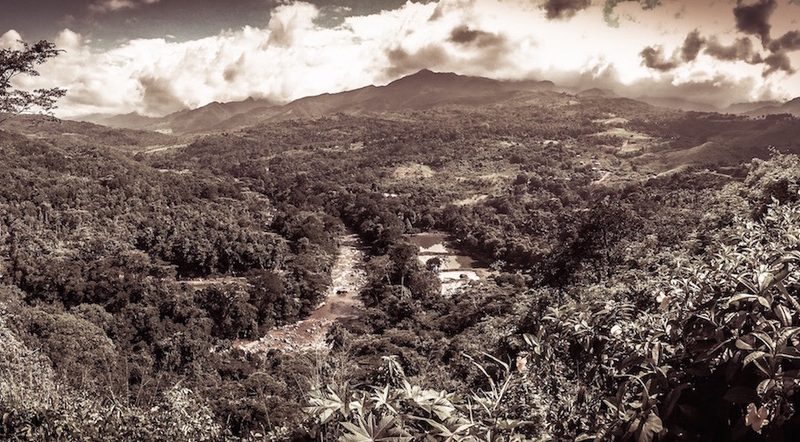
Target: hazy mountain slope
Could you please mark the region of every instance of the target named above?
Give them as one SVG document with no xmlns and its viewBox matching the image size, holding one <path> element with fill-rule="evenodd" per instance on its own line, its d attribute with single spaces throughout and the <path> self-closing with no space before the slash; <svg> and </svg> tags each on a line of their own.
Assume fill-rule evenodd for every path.
<svg viewBox="0 0 800 442">
<path fill-rule="evenodd" d="M 800 96 L 782 104 L 762 107 L 746 113 L 747 115 L 754 116 L 760 116 L 780 114 L 790 114 L 796 116 L 800 116 Z"/>
<path fill-rule="evenodd" d="M 442 105 L 457 105 L 480 106 L 502 102 L 524 92 L 552 90 L 555 86 L 551 81 L 502 81 L 485 78 L 464 76 L 451 73 L 436 73 L 426 69 L 417 73 L 397 80 L 385 86 L 369 86 L 349 91 L 302 98 L 281 106 L 267 100 L 250 99 L 238 102 L 222 103 L 214 102 L 197 109 L 180 111 L 161 118 L 150 118 L 135 114 L 112 116 L 86 116 L 84 120 L 111 126 L 174 132 L 179 134 L 200 133 L 238 129 L 264 122 L 298 118 L 317 118 L 339 112 L 358 114 L 367 113 L 392 112 L 426 109 Z"/>
<path fill-rule="evenodd" d="M 120 115 L 94 114 L 89 115 L 78 118 L 75 120 L 102 125 L 114 128 L 138 129 L 143 130 L 158 124 L 161 120 L 160 118 L 148 117 L 133 112 L 128 114 Z"/>
<path fill-rule="evenodd" d="M 771 116 L 761 119 L 754 119 L 741 116 L 707 113 L 677 113 L 661 120 L 637 121 L 632 125 L 632 129 L 649 135 L 656 139 L 664 140 L 661 144 L 653 144 L 649 154 L 642 156 L 642 160 L 648 160 L 662 163 L 668 168 L 686 165 L 723 166 L 735 165 L 757 158 L 768 158 L 774 150 L 784 153 L 800 153 L 800 121 L 790 116 Z"/>
<path fill-rule="evenodd" d="M 177 139 L 173 136 L 149 131 L 116 128 L 90 123 L 56 119 L 48 117 L 33 115 L 19 115 L 11 118 L 0 125 L 0 130 L 20 133 L 29 137 L 49 140 L 63 147 L 73 145 L 91 144 L 115 147 L 140 147 L 175 144 Z"/>
<path fill-rule="evenodd" d="M 612 91 L 599 88 L 592 88 L 588 89 L 579 92 L 579 93 L 575 94 L 580 97 L 614 97 L 617 95 Z"/>
<path fill-rule="evenodd" d="M 758 102 L 753 102 L 735 103 L 722 110 L 726 113 L 739 114 L 743 114 L 767 107 L 780 106 L 782 103 L 778 101 L 756 101 Z"/>
<path fill-rule="evenodd" d="M 550 81 L 502 81 L 479 77 L 464 76 L 451 73 L 439 73 L 428 70 L 422 70 L 412 75 L 399 79 L 384 86 L 369 86 L 345 92 L 301 98 L 279 108 L 270 108 L 249 116 L 237 116 L 217 126 L 217 129 L 234 129 L 261 122 L 297 118 L 317 118 L 339 112 L 356 114 L 405 111 L 426 109 L 443 105 L 457 105 L 480 106 L 502 102 L 511 98 L 521 91 L 537 91 L 550 90 L 555 86 Z"/>
<path fill-rule="evenodd" d="M 716 112 L 720 110 L 709 104 L 697 102 L 677 97 L 638 97 L 637 100 L 656 106 L 685 111 L 708 112 Z"/>
<path fill-rule="evenodd" d="M 271 108 L 277 105 L 270 100 L 249 98 L 242 101 L 225 103 L 213 102 L 199 108 L 182 110 L 159 118 L 155 117 L 148 117 L 133 113 L 122 115 L 90 115 L 79 118 L 76 120 L 94 123 L 116 128 L 122 128 L 146 130 L 180 134 L 204 132 L 210 130 L 221 122 L 229 119 L 236 115 L 244 114 Z"/>
<path fill-rule="evenodd" d="M 249 97 L 246 101 L 224 103 L 214 102 L 202 107 L 192 110 L 185 110 L 167 116 L 165 124 L 174 132 L 179 133 L 188 133 L 208 131 L 220 123 L 236 115 L 250 112 L 256 110 L 270 109 L 276 106 L 274 102 L 267 100 L 257 100 Z"/>
</svg>

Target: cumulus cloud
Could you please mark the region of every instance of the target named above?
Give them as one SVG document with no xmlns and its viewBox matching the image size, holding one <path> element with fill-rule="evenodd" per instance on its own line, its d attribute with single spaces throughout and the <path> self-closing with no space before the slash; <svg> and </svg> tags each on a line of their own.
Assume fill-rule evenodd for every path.
<svg viewBox="0 0 800 442">
<path fill-rule="evenodd" d="M 251 97 L 285 101 L 309 95 L 353 89 L 386 78 L 387 49 L 409 41 L 398 36 L 427 22 L 435 6 L 410 2 L 397 10 L 370 16 L 350 17 L 341 26 L 331 29 L 313 24 L 320 11 L 309 3 L 292 3 L 277 7 L 263 28 L 248 27 L 197 40 L 178 42 L 162 39 L 135 39 L 106 50 L 97 49 L 73 32 L 65 29 L 56 41 L 66 52 L 42 67 L 42 77 L 27 79 L 20 86 L 31 88 L 58 85 L 66 88 L 68 93 L 61 103 L 60 115 L 78 115 L 92 113 L 138 113 L 154 117 L 185 108 L 198 107 L 213 101 L 235 101 Z M 404 63 L 398 51 L 398 67 L 425 62 L 425 53 L 416 42 L 426 36 L 423 30 L 414 43 L 403 48 L 411 54 Z M 491 40 L 488 32 L 465 46 L 462 51 L 475 51 Z M 436 26 L 438 33 L 452 32 L 452 25 L 444 23 Z"/>
<path fill-rule="evenodd" d="M 445 1 L 439 1 L 433 11 L 428 20 L 431 21 L 436 21 L 442 18 L 462 11 L 471 9 L 475 6 L 476 0 L 447 0 Z"/>
<path fill-rule="evenodd" d="M 549 19 L 564 19 L 572 17 L 578 12 L 589 7 L 591 4 L 591 0 L 546 0 L 542 6 L 542 7 L 546 12 L 546 17 Z"/>
<path fill-rule="evenodd" d="M 289 5 L 281 5 L 275 8 L 272 12 L 268 27 L 270 32 L 268 44 L 272 44 L 287 47 L 293 44 L 297 35 L 310 30 L 313 26 L 313 20 L 317 18 L 319 14 L 317 7 L 308 3 L 299 2 Z"/>
<path fill-rule="evenodd" d="M 750 4 L 741 0 L 737 0 L 737 4 L 733 11 L 737 29 L 743 33 L 758 36 L 761 40 L 764 47 L 769 43 L 771 26 L 770 22 L 770 18 L 777 6 L 776 0 L 759 0 L 755 3 Z"/>
<path fill-rule="evenodd" d="M 6 49 L 17 50 L 21 48 L 22 46 L 21 42 L 22 38 L 20 34 L 16 31 L 12 29 L 6 32 L 0 36 L 0 49 Z"/>
<path fill-rule="evenodd" d="M 157 3 L 161 0 L 98 0 L 89 5 L 90 11 L 97 13 L 103 13 L 116 11 L 124 9 L 134 9 L 144 5 L 148 5 Z"/>
<path fill-rule="evenodd" d="M 213 101 L 232 101 L 255 97 L 284 102 L 305 96 L 358 88 L 370 84 L 383 84 L 424 68 L 504 79 L 548 79 L 565 86 L 608 81 L 618 93 L 626 95 L 636 91 L 680 94 L 692 89 L 687 85 L 719 83 L 732 99 L 743 101 L 742 96 L 760 97 L 768 93 L 788 97 L 785 75 L 762 77 L 763 71 L 784 72 L 792 64 L 778 54 L 757 65 L 735 62 L 721 63 L 703 49 L 712 44 L 711 39 L 690 31 L 697 25 L 687 24 L 682 30 L 690 34 L 684 39 L 675 39 L 653 25 L 654 14 L 635 8 L 625 14 L 636 14 L 623 29 L 605 26 L 602 8 L 589 7 L 569 21 L 548 19 L 537 4 L 529 0 L 440 0 L 436 3 L 408 2 L 399 7 L 367 15 L 351 14 L 335 25 L 321 25 L 319 8 L 309 3 L 280 3 L 260 27 L 246 27 L 195 40 L 178 42 L 173 39 L 135 39 L 102 49 L 76 33 L 65 29 L 55 41 L 67 51 L 41 68 L 42 77 L 21 78 L 19 87 L 65 87 L 69 92 L 61 102 L 60 116 L 71 116 L 92 113 L 138 113 L 155 116 L 181 109 L 198 107 Z M 644 52 L 631 33 L 650 40 L 665 39 Z M 697 96 L 720 101 L 724 95 L 705 92 Z M 20 35 L 5 33 L 0 41 L 14 42 Z M 719 49 L 736 43 L 726 37 Z M 553 35 L 567 35 L 553 44 Z M 726 88 L 729 83 L 743 89 Z"/>
</svg>

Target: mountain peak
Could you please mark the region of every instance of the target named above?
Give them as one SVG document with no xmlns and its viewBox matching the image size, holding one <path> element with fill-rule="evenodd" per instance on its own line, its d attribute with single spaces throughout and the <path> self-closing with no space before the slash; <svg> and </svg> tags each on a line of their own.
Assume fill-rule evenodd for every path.
<svg viewBox="0 0 800 442">
<path fill-rule="evenodd" d="M 415 84 L 424 82 L 428 82 L 444 80 L 451 80 L 457 78 L 466 78 L 451 72 L 443 73 L 445 72 L 437 72 L 427 69 L 423 69 L 417 72 L 400 78 L 391 82 L 390 85 L 405 84 Z"/>
</svg>

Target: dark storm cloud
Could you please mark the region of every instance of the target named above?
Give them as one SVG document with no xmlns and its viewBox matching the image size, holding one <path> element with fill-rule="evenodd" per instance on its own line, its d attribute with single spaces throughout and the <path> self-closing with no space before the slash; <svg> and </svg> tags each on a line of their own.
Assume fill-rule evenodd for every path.
<svg viewBox="0 0 800 442">
<path fill-rule="evenodd" d="M 786 33 L 779 38 L 771 41 L 769 45 L 769 50 L 773 52 L 779 52 L 784 50 L 791 51 L 800 50 L 800 31 L 794 30 Z"/>
<path fill-rule="evenodd" d="M 455 43 L 463 45 L 472 45 L 480 48 L 501 46 L 505 44 L 506 40 L 503 36 L 488 32 L 476 29 L 472 29 L 466 25 L 462 25 L 453 29 L 449 37 L 449 41 Z"/>
<path fill-rule="evenodd" d="M 545 10 L 547 19 L 567 19 L 573 16 L 578 12 L 591 6 L 591 0 L 545 0 L 542 4 L 541 8 Z M 635 2 L 640 4 L 643 9 L 653 9 L 661 4 L 661 0 L 605 0 L 603 11 L 604 19 L 609 26 L 615 27 L 619 27 L 619 19 L 614 13 L 615 9 L 619 4 L 627 2 Z"/>
<path fill-rule="evenodd" d="M 753 64 L 758 64 L 762 62 L 761 57 L 755 49 L 751 39 L 747 37 L 737 38 L 731 45 L 722 45 L 714 38 L 709 40 L 705 49 L 705 53 L 719 60 L 726 61 L 744 61 Z"/>
<path fill-rule="evenodd" d="M 684 41 L 681 51 L 681 55 L 684 62 L 689 62 L 694 61 L 707 41 L 701 36 L 698 30 L 694 30 L 688 34 Z"/>
<path fill-rule="evenodd" d="M 424 69 L 434 68 L 448 62 L 450 58 L 446 51 L 441 46 L 434 44 L 430 44 L 414 52 L 410 52 L 401 47 L 397 47 L 386 51 L 386 55 L 390 65 L 385 69 L 386 76 L 394 78 Z"/>
<path fill-rule="evenodd" d="M 564 19 L 572 17 L 579 11 L 588 8 L 591 4 L 591 0 L 546 0 L 542 6 L 542 7 L 546 12 L 546 17 L 549 19 Z"/>
<path fill-rule="evenodd" d="M 737 4 L 733 11 L 737 29 L 743 33 L 758 36 L 765 46 L 769 43 L 771 26 L 769 20 L 777 5 L 776 0 L 761 0 L 752 4 L 748 4 L 741 0 L 737 0 Z"/>
<path fill-rule="evenodd" d="M 650 46 L 643 49 L 640 53 L 642 60 L 642 64 L 649 68 L 661 71 L 669 71 L 678 67 L 679 63 L 673 59 L 669 59 L 665 56 L 661 47 L 656 47 Z"/>
<path fill-rule="evenodd" d="M 765 56 L 755 47 L 752 40 L 748 37 L 737 38 L 734 42 L 728 45 L 720 43 L 716 37 L 704 38 L 697 29 L 687 35 L 680 50 L 680 56 L 667 57 L 660 46 L 647 46 L 641 52 L 642 64 L 649 68 L 663 72 L 671 71 L 687 63 L 694 61 L 701 52 L 715 59 L 728 62 L 743 62 L 754 65 L 764 65 L 763 77 L 766 77 L 780 71 L 791 74 L 795 72 L 787 53 L 790 47 L 797 49 L 799 33 L 795 31 L 791 31 L 779 39 L 772 42 L 769 47 L 771 53 Z"/>
<path fill-rule="evenodd" d="M 151 76 L 143 76 L 138 79 L 142 92 L 142 103 L 147 112 L 160 115 L 164 115 L 186 108 L 185 104 L 177 95 L 172 88 L 172 84 L 167 80 Z"/>
<path fill-rule="evenodd" d="M 800 31 L 790 31 L 773 41 L 770 36 L 771 28 L 770 19 L 777 6 L 776 0 L 760 0 L 748 2 L 738 0 L 733 10 L 737 32 L 758 37 L 764 48 L 771 52 L 764 56 L 754 45 L 749 37 L 739 37 L 730 45 L 721 44 L 715 37 L 705 38 L 701 36 L 699 31 L 695 30 L 688 34 L 681 49 L 681 57 L 667 58 L 659 47 L 651 46 L 645 48 L 640 54 L 644 65 L 659 71 L 669 71 L 685 63 L 694 61 L 701 52 L 718 60 L 734 62 L 741 61 L 755 65 L 764 65 L 763 76 L 768 76 L 780 71 L 791 74 L 795 72 L 787 52 L 800 49 Z M 610 4 L 615 5 L 623 0 L 612 0 Z M 791 3 L 800 3 L 798 0 Z"/>
<path fill-rule="evenodd" d="M 789 74 L 793 74 L 795 71 L 786 52 L 778 52 L 768 55 L 763 61 L 765 68 L 764 75 L 766 76 L 779 71 L 783 71 Z"/>
</svg>

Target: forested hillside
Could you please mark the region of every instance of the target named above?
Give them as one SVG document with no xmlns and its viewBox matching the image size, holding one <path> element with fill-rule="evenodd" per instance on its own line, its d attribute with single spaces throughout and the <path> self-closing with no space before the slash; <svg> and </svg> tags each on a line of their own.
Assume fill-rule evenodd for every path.
<svg viewBox="0 0 800 442">
<path fill-rule="evenodd" d="M 0 435 L 10 439 L 157 440 L 572 440 L 650 440 L 786 439 L 797 430 L 796 403 L 799 328 L 800 160 L 796 157 L 799 121 L 788 116 L 763 119 L 666 111 L 626 99 L 547 93 L 494 106 L 442 106 L 426 110 L 289 120 L 187 140 L 187 145 L 155 150 L 176 140 L 159 138 L 120 145 L 107 135 L 68 143 L 63 132 L 40 138 L 10 127 L 0 132 L 0 255 L 0 411 L 4 414 Z M 349 229 L 367 246 L 366 279 L 359 316 L 339 322 L 328 334 L 329 350 L 307 353 L 288 351 L 244 352 L 236 345 L 308 315 L 325 299 L 340 239 Z M 423 264 L 409 234 L 444 233 L 452 245 L 487 266 L 488 276 L 444 295 L 435 266 Z"/>
</svg>

